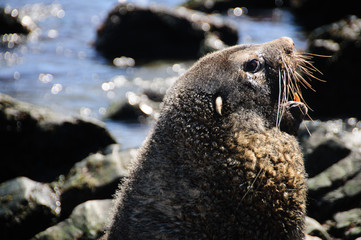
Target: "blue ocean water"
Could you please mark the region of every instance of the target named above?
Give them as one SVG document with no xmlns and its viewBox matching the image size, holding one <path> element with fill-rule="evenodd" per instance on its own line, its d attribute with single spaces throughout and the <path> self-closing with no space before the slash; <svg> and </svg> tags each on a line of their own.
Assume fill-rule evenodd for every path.
<svg viewBox="0 0 361 240">
<path fill-rule="evenodd" d="M 167 82 L 169 77 L 176 77 L 180 73 L 179 69 L 185 69 L 190 66 L 191 62 L 162 62 L 138 67 L 120 68 L 109 64 L 96 52 L 92 46 L 96 36 L 96 31 L 108 13 L 118 2 L 114 0 L 90 1 L 54 0 L 2 0 L 0 6 L 6 7 L 12 14 L 20 16 L 24 22 L 33 28 L 32 32 L 24 42 L 16 46 L 8 48 L 0 48 L 0 92 L 31 103 L 47 107 L 59 112 L 70 115 L 81 115 L 85 117 L 93 117 L 103 120 L 104 114 L 108 106 L 113 102 L 124 98 L 127 92 L 138 92 L 154 83 Z M 239 43 L 260 43 L 284 36 L 293 37 L 297 48 L 305 49 L 306 43 L 305 38 L 299 26 L 294 22 L 292 14 L 286 10 L 272 9 L 251 16 L 243 15 L 237 17 L 231 9 L 226 16 L 236 24 L 239 30 Z M 136 147 L 142 143 L 149 131 L 151 124 L 132 124 L 106 120 L 107 127 L 116 138 L 123 148 Z M 183 3 L 179 0 L 162 0 L 153 2 L 173 7 Z M 148 0 L 131 1 L 144 5 L 151 4 Z"/>
</svg>

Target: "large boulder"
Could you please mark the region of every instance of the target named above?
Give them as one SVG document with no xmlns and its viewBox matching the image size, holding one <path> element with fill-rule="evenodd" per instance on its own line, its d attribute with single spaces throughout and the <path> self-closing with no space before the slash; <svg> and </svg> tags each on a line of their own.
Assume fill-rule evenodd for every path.
<svg viewBox="0 0 361 240">
<path fill-rule="evenodd" d="M 352 16 L 337 22 L 315 29 L 310 36 L 309 52 L 329 56 L 327 57 L 314 57 L 312 60 L 314 64 L 323 74 L 317 76 L 327 82 L 315 81 L 310 82 L 316 92 L 309 91 L 304 93 L 304 97 L 314 112 L 310 112 L 313 118 L 330 118 L 361 117 L 361 109 L 357 105 L 360 99 L 359 82 L 361 75 L 361 70 L 359 66 L 361 65 L 361 34 L 361 19 Z"/>
<path fill-rule="evenodd" d="M 159 59 L 192 59 L 197 58 L 207 51 L 214 49 L 214 46 L 206 46 L 207 33 L 212 33 L 212 36 L 216 36 L 219 42 L 218 47 L 225 45 L 235 45 L 238 41 L 237 29 L 223 19 L 212 16 L 207 16 L 201 13 L 182 8 L 178 9 L 170 9 L 158 6 L 143 7 L 130 4 L 120 4 L 111 11 L 103 24 L 98 30 L 95 45 L 96 49 L 100 52 L 107 58 L 112 60 L 116 58 L 124 56 L 133 58 L 137 63 L 144 61 Z M 218 43 L 216 39 L 211 42 Z"/>
<path fill-rule="evenodd" d="M 66 173 L 74 163 L 81 160 L 90 154 L 99 151 L 110 144 L 115 143 L 114 139 L 105 128 L 103 123 L 94 120 L 65 116 L 55 113 L 47 109 L 38 107 L 27 103 L 16 100 L 6 95 L 0 94 L 0 147 L 2 152 L 0 166 L 0 182 L 19 176 L 26 176 L 34 180 L 43 181 L 53 181 L 58 175 Z"/>
<path fill-rule="evenodd" d="M 58 193 L 48 186 L 49 185 L 36 182 L 24 177 L 20 177 L 0 184 L 0 239 L 27 239 L 31 237 L 35 234 L 45 229 L 55 222 L 60 213 L 60 203 Z"/>
</svg>

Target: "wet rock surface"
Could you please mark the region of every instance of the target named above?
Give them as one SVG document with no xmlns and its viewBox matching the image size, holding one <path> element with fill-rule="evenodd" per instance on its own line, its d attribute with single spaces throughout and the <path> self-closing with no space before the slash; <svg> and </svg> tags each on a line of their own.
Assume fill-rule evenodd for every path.
<svg viewBox="0 0 361 240">
<path fill-rule="evenodd" d="M 2 155 L 0 165 L 0 181 L 4 181 L 19 176 L 26 176 L 34 180 L 43 181 L 52 181 L 60 174 L 66 173 L 74 163 L 95 152 L 115 142 L 113 138 L 105 128 L 103 123 L 94 120 L 65 116 L 56 113 L 44 108 L 40 108 L 30 104 L 16 100 L 6 95 L 0 94 L 0 144 L 2 151 Z"/>
<path fill-rule="evenodd" d="M 222 18 L 218 18 L 214 16 L 209 16 L 183 8 L 177 9 L 167 9 L 158 5 L 151 7 L 142 7 L 131 3 L 127 4 L 120 4 L 111 11 L 103 24 L 98 30 L 95 45 L 96 49 L 106 57 L 112 60 L 116 58 L 124 56 L 133 58 L 138 63 L 144 61 L 163 59 L 193 59 L 199 57 L 208 51 L 215 50 L 213 46 L 207 45 L 207 34 L 210 33 L 220 42 L 219 47 L 223 46 L 223 44 L 230 45 L 236 44 L 238 40 L 238 36 L 236 28 Z"/>
<path fill-rule="evenodd" d="M 81 204 L 75 208 L 70 217 L 54 226 L 50 227 L 44 231 L 39 233 L 32 238 L 32 240 L 43 240 L 66 239 L 97 239 L 102 235 L 109 218 L 109 213 L 111 209 L 112 205 L 112 200 L 92 200 Z"/>
<path fill-rule="evenodd" d="M 33 181 L 25 177 L 20 177 L 0 184 L 0 239 L 27 239 L 42 230 L 54 223 L 60 212 L 60 206 L 59 195 L 50 187 L 48 185 Z"/>
</svg>

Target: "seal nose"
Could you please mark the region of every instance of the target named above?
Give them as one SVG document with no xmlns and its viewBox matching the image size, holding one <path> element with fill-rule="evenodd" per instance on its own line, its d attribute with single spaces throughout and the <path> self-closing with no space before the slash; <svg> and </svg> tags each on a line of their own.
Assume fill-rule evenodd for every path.
<svg viewBox="0 0 361 240">
<path fill-rule="evenodd" d="M 281 37 L 280 40 L 286 42 L 291 45 L 294 46 L 294 40 L 293 42 L 292 38 L 288 37 Z"/>
<path fill-rule="evenodd" d="M 293 40 L 291 39 L 293 38 L 287 37 L 281 37 L 279 40 L 283 43 L 287 45 L 287 47 L 288 47 L 293 50 L 295 49 L 295 45 Z"/>
</svg>

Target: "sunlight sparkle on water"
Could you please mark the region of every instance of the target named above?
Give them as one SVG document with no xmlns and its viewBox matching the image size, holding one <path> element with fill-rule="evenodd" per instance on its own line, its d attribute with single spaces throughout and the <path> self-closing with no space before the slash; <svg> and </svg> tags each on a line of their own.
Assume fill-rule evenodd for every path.
<svg viewBox="0 0 361 240">
<path fill-rule="evenodd" d="M 126 96 L 130 105 L 134 105 L 139 103 L 140 101 L 139 95 L 138 97 L 134 92 L 128 92 L 127 91 Z"/>
<path fill-rule="evenodd" d="M 135 64 L 135 60 L 132 58 L 126 57 L 122 56 L 124 57 L 115 58 L 113 61 L 113 64 L 118 67 L 133 67 Z"/>
<path fill-rule="evenodd" d="M 53 39 L 57 37 L 58 37 L 58 31 L 54 29 L 50 29 L 48 32 L 48 37 Z"/>
<path fill-rule="evenodd" d="M 86 107 L 81 107 L 80 110 L 80 115 L 84 117 L 89 117 L 91 115 L 92 111 L 90 108 Z"/>
<path fill-rule="evenodd" d="M 143 103 L 142 102 L 139 106 L 140 110 L 145 113 L 145 114 L 150 115 L 153 113 L 153 108 L 147 104 Z"/>
<path fill-rule="evenodd" d="M 54 77 L 52 76 L 54 75 L 50 74 L 40 73 L 38 78 L 41 82 L 46 83 L 48 83 L 52 81 Z"/>
<path fill-rule="evenodd" d="M 63 86 L 61 84 L 57 83 L 53 85 L 51 89 L 51 93 L 55 95 L 62 91 L 63 90 Z"/>
<path fill-rule="evenodd" d="M 234 7 L 233 14 L 236 16 L 240 16 L 244 13 L 243 12 L 242 8 L 238 7 L 236 7 L 235 9 Z"/>
</svg>

